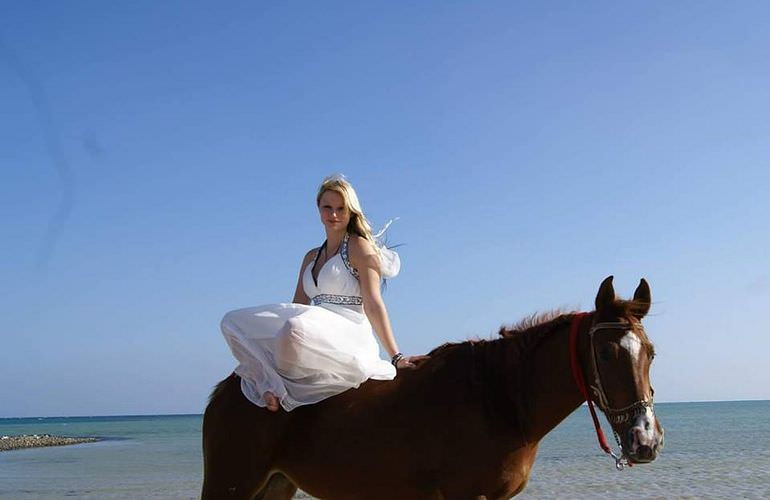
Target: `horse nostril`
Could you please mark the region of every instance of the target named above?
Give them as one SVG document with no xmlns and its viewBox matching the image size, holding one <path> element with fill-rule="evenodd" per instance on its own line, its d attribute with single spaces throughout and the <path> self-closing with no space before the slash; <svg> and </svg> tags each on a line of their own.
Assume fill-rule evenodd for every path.
<svg viewBox="0 0 770 500">
<path fill-rule="evenodd" d="M 648 446 L 640 446 L 637 451 L 637 454 L 640 458 L 645 459 L 651 459 L 654 453 L 652 449 Z"/>
<path fill-rule="evenodd" d="M 651 426 L 650 422 L 648 421 L 646 421 L 645 424 L 645 430 L 649 431 Z"/>
</svg>

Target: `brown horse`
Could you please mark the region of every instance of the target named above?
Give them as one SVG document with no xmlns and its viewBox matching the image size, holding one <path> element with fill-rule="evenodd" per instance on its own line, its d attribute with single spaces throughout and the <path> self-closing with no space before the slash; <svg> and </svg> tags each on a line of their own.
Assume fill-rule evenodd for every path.
<svg viewBox="0 0 770 500">
<path fill-rule="evenodd" d="M 640 321 L 650 308 L 650 287 L 642 279 L 632 301 L 616 299 L 611 276 L 603 282 L 596 298 L 596 311 L 584 315 L 554 314 L 529 318 L 513 329 L 503 328 L 499 339 L 446 344 L 436 349 L 417 369 L 400 372 L 394 381 L 368 381 L 359 388 L 293 411 L 273 413 L 252 404 L 241 394 L 239 378 L 233 374 L 218 385 L 205 412 L 203 427 L 204 475 L 203 499 L 235 498 L 288 499 L 300 488 L 315 497 L 333 499 L 427 499 L 510 498 L 526 486 L 540 439 L 585 401 L 572 374 L 569 336 L 571 324 L 576 329 L 575 367 L 587 382 L 593 400 L 604 411 L 622 447 L 623 459 L 633 464 L 653 461 L 662 445 L 663 431 L 653 412 L 649 368 L 654 352 Z"/>
</svg>

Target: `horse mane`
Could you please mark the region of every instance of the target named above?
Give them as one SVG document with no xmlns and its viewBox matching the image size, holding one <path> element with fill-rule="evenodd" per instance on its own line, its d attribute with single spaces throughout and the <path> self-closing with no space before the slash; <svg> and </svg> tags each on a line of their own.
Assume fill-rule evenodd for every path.
<svg viewBox="0 0 770 500">
<path fill-rule="evenodd" d="M 521 350 L 528 350 L 535 346 L 541 339 L 556 329 L 570 322 L 577 312 L 559 308 L 548 311 L 535 313 L 525 317 L 513 325 L 500 327 L 498 334 L 502 339 L 518 339 L 522 343 Z M 611 313 L 620 317 L 624 317 L 633 322 L 639 323 L 635 316 L 638 311 L 646 309 L 647 305 L 638 301 L 621 299 L 617 298 L 612 305 Z M 445 343 L 435 348 L 427 354 L 431 357 L 442 357 L 447 353 L 466 346 L 478 346 L 495 342 L 501 339 L 470 339 L 465 341 Z M 636 332 L 645 347 L 652 350 L 652 344 L 643 329 L 638 328 Z"/>
<path fill-rule="evenodd" d="M 574 312 L 566 312 L 560 309 L 556 309 L 546 312 L 533 314 L 524 318 L 514 325 L 509 327 L 504 326 L 500 327 L 498 335 L 504 339 L 515 337 L 520 340 L 524 339 L 525 333 L 527 337 L 534 337 L 530 340 L 538 339 L 571 320 Z M 447 342 L 435 348 L 428 353 L 431 359 L 435 357 L 441 357 L 452 351 L 469 345 L 474 346 L 478 346 L 499 341 L 500 339 L 470 339 L 465 341 L 455 342 Z"/>
<path fill-rule="evenodd" d="M 498 335 L 503 338 L 516 337 L 526 334 L 532 335 L 539 338 L 557 328 L 570 321 L 575 313 L 574 311 L 565 311 L 561 309 L 553 309 L 555 310 L 532 314 L 524 318 L 517 323 L 509 327 L 501 326 L 499 330 Z"/>
<path fill-rule="evenodd" d="M 536 313 L 524 318 L 514 325 L 508 328 L 504 326 L 500 328 L 499 335 L 504 338 L 520 336 L 525 333 L 530 337 L 540 338 L 544 335 L 566 323 L 570 322 L 576 313 L 575 311 L 566 312 L 560 309 L 556 309 L 541 313 Z M 650 355 L 654 355 L 654 347 L 637 319 L 639 312 L 647 309 L 648 304 L 633 300 L 627 300 L 616 298 L 611 307 L 610 313 L 616 316 L 625 318 L 635 326 L 634 333 L 639 336 L 643 346 Z"/>
</svg>

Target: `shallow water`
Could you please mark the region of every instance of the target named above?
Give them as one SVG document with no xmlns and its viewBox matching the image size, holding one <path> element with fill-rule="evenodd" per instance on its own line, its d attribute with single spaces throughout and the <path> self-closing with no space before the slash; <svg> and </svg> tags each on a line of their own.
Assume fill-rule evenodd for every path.
<svg viewBox="0 0 770 500">
<path fill-rule="evenodd" d="M 574 498 L 594 498 L 598 496 L 617 498 L 630 495 L 639 498 L 770 498 L 770 401 L 746 402 L 682 403 L 656 404 L 656 413 L 665 428 L 665 448 L 655 462 L 620 471 L 615 470 L 612 460 L 607 458 L 598 447 L 587 408 L 581 408 L 544 439 L 528 485 L 521 498 L 552 498 L 556 496 Z"/>
<path fill-rule="evenodd" d="M 519 498 L 618 498 L 630 496 L 637 498 L 770 498 L 770 401 L 751 402 L 663 403 L 656 405 L 656 411 L 666 430 L 666 448 L 655 462 L 619 472 L 598 447 L 587 408 L 580 408 L 543 440 L 528 486 Z M 0 435 L 47 433 L 61 435 L 102 437 L 102 442 L 62 447 L 19 450 L 0 453 L 0 499 L 59 498 L 198 498 L 202 475 L 200 441 L 201 415 L 172 416 L 95 417 L 0 419 Z"/>
</svg>

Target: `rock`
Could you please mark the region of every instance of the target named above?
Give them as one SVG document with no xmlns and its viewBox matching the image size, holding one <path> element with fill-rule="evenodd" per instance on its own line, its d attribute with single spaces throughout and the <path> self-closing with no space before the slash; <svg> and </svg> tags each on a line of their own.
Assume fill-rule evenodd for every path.
<svg viewBox="0 0 770 500">
<path fill-rule="evenodd" d="M 6 436 L 0 437 L 0 452 L 4 451 L 8 451 L 16 449 L 40 447 L 69 445 L 100 441 L 98 438 L 88 437 L 76 437 L 54 436 L 47 434 L 38 435 L 34 434 L 32 435 Z"/>
</svg>

